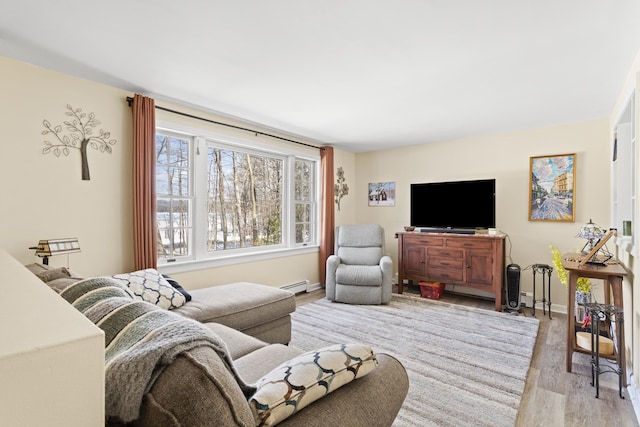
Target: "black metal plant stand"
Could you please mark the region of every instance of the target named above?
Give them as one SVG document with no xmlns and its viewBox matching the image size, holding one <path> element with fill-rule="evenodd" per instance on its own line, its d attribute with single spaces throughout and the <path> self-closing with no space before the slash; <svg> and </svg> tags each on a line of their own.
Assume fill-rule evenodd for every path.
<svg viewBox="0 0 640 427">
<path fill-rule="evenodd" d="M 596 387 L 596 393 L 595 397 L 599 399 L 599 377 L 601 373 L 613 372 L 618 375 L 619 391 L 620 398 L 624 399 L 622 392 L 623 384 L 622 351 L 625 351 L 618 346 L 622 342 L 623 326 L 623 309 L 610 304 L 592 303 L 584 303 L 583 305 L 590 315 L 591 325 L 591 366 L 592 378 L 591 385 Z M 602 326 L 609 330 L 611 338 L 614 344 L 615 362 L 617 366 L 607 363 L 601 365 L 600 354 L 600 333 Z"/>
<path fill-rule="evenodd" d="M 551 314 L 551 294 L 550 290 L 551 282 L 551 273 L 554 269 L 548 265 L 544 264 L 535 264 L 532 266 L 533 276 L 533 300 L 532 307 L 533 314 L 535 317 L 536 304 L 538 301 L 536 298 L 536 273 L 542 274 L 542 298 L 543 314 L 546 314 L 546 310 L 548 306 L 548 313 L 549 319 L 552 319 Z M 545 290 L 545 273 L 546 275 L 546 281 L 547 287 Z M 546 296 L 548 292 L 548 301 Z"/>
</svg>

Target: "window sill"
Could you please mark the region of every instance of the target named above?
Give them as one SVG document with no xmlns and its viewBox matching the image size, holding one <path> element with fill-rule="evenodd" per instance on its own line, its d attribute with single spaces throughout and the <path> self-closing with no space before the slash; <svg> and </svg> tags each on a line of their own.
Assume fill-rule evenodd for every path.
<svg viewBox="0 0 640 427">
<path fill-rule="evenodd" d="M 220 257 L 195 260 L 189 260 L 177 262 L 159 264 L 158 269 L 161 273 L 168 274 L 182 273 L 187 272 L 218 267 L 259 261 L 286 257 L 318 252 L 319 246 L 306 246 L 304 247 L 289 248 L 258 253 L 246 254 L 233 254 Z"/>
</svg>

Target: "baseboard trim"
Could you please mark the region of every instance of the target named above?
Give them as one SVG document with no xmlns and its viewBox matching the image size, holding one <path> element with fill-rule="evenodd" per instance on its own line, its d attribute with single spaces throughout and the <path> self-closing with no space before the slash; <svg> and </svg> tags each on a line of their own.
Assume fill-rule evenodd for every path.
<svg viewBox="0 0 640 427">
<path fill-rule="evenodd" d="M 281 289 L 287 290 L 292 292 L 294 293 L 298 293 L 307 292 L 308 290 L 309 284 L 309 280 L 304 279 L 306 280 L 304 280 L 287 285 L 281 287 Z"/>
<path fill-rule="evenodd" d="M 310 292 L 321 289 L 323 288 L 319 282 L 317 282 L 313 284 L 309 284 L 307 287 L 307 292 Z"/>
<path fill-rule="evenodd" d="M 627 392 L 628 396 L 631 401 L 636 417 L 636 421 L 640 422 L 640 394 L 638 388 L 635 383 L 632 371 L 627 377 Z M 627 370 L 629 370 L 629 366 L 627 366 Z"/>
</svg>

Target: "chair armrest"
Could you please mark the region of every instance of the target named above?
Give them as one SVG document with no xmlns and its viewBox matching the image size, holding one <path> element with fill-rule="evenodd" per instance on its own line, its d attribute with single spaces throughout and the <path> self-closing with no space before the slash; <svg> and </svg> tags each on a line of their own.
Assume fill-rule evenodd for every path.
<svg viewBox="0 0 640 427">
<path fill-rule="evenodd" d="M 341 262 L 341 258 L 336 255 L 331 255 L 327 258 L 326 265 L 325 285 L 326 295 L 327 299 L 331 300 L 335 300 L 336 274 L 337 269 Z"/>
<path fill-rule="evenodd" d="M 379 264 L 381 269 L 382 275 L 382 296 L 381 300 L 383 304 L 387 304 L 391 301 L 391 297 L 393 285 L 393 264 L 392 259 L 388 256 L 383 256 L 381 259 Z"/>
<path fill-rule="evenodd" d="M 393 264 L 392 260 L 390 256 L 383 256 L 380 260 L 379 264 L 384 276 L 385 275 L 388 274 L 392 275 L 393 273 Z"/>
</svg>

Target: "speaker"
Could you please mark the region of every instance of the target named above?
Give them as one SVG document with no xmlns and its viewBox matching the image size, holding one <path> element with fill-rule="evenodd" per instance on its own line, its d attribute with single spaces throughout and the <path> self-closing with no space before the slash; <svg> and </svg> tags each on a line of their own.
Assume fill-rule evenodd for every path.
<svg viewBox="0 0 640 427">
<path fill-rule="evenodd" d="M 520 266 L 516 264 L 509 264 L 506 269 L 507 287 L 507 308 L 511 310 L 519 310 L 520 304 Z"/>
</svg>

